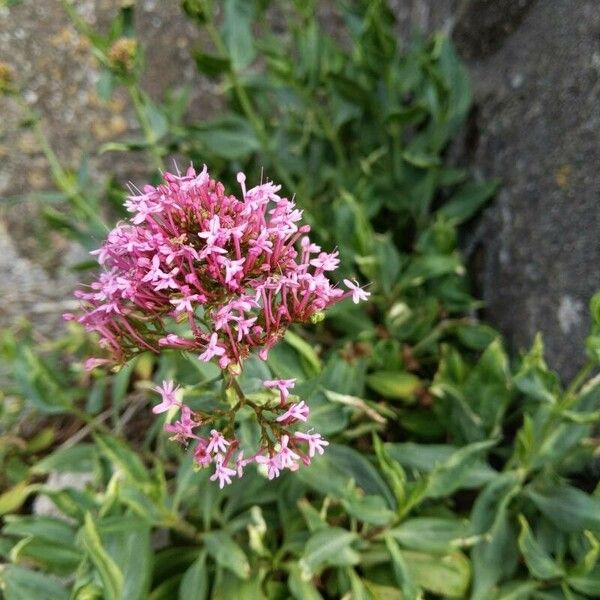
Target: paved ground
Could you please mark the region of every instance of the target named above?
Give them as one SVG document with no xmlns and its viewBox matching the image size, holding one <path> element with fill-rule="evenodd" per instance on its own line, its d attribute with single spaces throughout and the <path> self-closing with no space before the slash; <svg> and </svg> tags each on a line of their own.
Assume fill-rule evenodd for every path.
<svg viewBox="0 0 600 600">
<path fill-rule="evenodd" d="M 527 347 L 538 329 L 545 333 L 550 361 L 568 378 L 582 361 L 581 345 L 587 326 L 585 305 L 599 284 L 597 269 L 600 257 L 599 169 L 600 13 L 597 0 L 393 0 L 394 9 L 405 33 L 416 27 L 427 30 L 441 28 L 452 32 L 462 54 L 469 62 L 475 90 L 475 107 L 464 135 L 451 151 L 458 161 L 472 163 L 482 177 L 499 176 L 505 184 L 493 207 L 465 236 L 465 246 L 478 275 L 476 285 L 486 303 L 485 316 L 505 333 L 514 348 Z M 109 104 L 100 103 L 93 90 L 99 73 L 86 45 L 69 25 L 58 0 L 24 0 L 9 10 L 0 8 L 0 59 L 16 64 L 30 104 L 44 116 L 44 125 L 63 160 L 76 165 L 82 152 L 94 148 L 99 142 L 130 134 L 135 125 L 123 96 L 117 94 Z M 55 326 L 61 303 L 74 283 L 67 266 L 81 257 L 57 240 L 51 240 L 55 252 L 47 252 L 47 233 L 40 226 L 33 203 L 5 201 L 9 197 L 50 187 L 46 165 L 30 132 L 17 129 L 18 113 L 14 104 L 0 99 L 0 196 L 5 200 L 0 206 L 0 326 L 32 311 L 41 328 Z M 195 73 L 188 51 L 197 41 L 197 32 L 180 14 L 175 1 L 138 0 L 138 30 L 148 53 L 145 87 L 156 97 L 173 85 L 190 83 L 195 91 L 194 111 L 214 110 L 210 85 Z M 121 2 L 117 0 L 78 0 L 75 4 L 86 18 L 102 28 Z M 137 161 L 120 161 L 109 169 L 133 179 L 147 169 Z M 91 163 L 92 173 L 107 171 L 109 158 Z"/>
</svg>

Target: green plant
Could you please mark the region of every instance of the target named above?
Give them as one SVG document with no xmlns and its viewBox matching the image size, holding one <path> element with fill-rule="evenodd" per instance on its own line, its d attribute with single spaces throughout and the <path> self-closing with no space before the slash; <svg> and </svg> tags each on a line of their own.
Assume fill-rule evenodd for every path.
<svg viewBox="0 0 600 600">
<path fill-rule="evenodd" d="M 497 332 L 479 321 L 457 242 L 457 228 L 474 215 L 495 191 L 496 182 L 473 183 L 466 171 L 448 166 L 443 151 L 466 117 L 471 97 L 465 70 L 443 35 L 400 49 L 393 32 L 392 13 L 383 2 L 339 2 L 346 28 L 334 37 L 321 29 L 313 2 L 272 3 L 285 14 L 286 30 L 275 37 L 265 24 L 267 2 L 185 0 L 183 9 L 209 33 L 214 49 L 196 52 L 200 72 L 222 80 L 227 105 L 217 120 L 186 124 L 182 111 L 171 113 L 171 104 L 151 104 L 137 85 L 143 50 L 137 44 L 131 68 L 118 69 L 106 58 L 115 41 L 130 33 L 131 6 L 121 13 L 107 38 L 96 35 L 71 11 L 80 30 L 87 34 L 108 72 L 102 85 L 124 84 L 131 91 L 145 141 L 110 145 L 103 150 L 149 152 L 156 167 L 168 152 L 182 152 L 230 179 L 237 170 L 274 175 L 293 191 L 323 242 L 338 244 L 349 274 L 371 282 L 372 301 L 364 309 L 339 305 L 325 321 L 295 332 L 272 351 L 267 366 L 250 360 L 241 385 L 270 376 L 299 378 L 298 394 L 310 401 L 314 425 L 334 442 L 311 467 L 268 483 L 257 471 L 221 491 L 208 484 L 209 472 L 193 470 L 191 460 L 167 442 L 146 408 L 151 381 L 172 375 L 196 393 L 212 392 L 212 374 L 198 368 L 198 362 L 172 353 L 138 356 L 117 374 L 87 376 L 73 357 L 85 357 L 90 341 L 75 327 L 64 341 L 34 350 L 26 335 L 4 337 L 3 354 L 16 376 L 6 393 L 35 415 L 62 415 L 78 432 L 40 460 L 25 458 L 0 499 L 4 520 L 0 548 L 7 564 L 0 567 L 0 585 L 7 600 L 26 598 L 297 598 L 406 599 L 436 597 L 509 600 L 596 597 L 600 592 L 600 492 L 591 460 L 599 445 L 594 433 L 600 399 L 600 379 L 589 376 L 598 363 L 599 295 L 591 303 L 593 326 L 587 344 L 590 362 L 566 390 L 544 361 L 541 337 L 526 355 L 510 359 Z M 44 477 L 57 472 L 86 472 L 90 477 L 85 489 L 50 487 Z M 17 512 L 30 495 L 49 496 L 62 518 Z M 55 576 L 72 575 L 67 585 Z"/>
</svg>

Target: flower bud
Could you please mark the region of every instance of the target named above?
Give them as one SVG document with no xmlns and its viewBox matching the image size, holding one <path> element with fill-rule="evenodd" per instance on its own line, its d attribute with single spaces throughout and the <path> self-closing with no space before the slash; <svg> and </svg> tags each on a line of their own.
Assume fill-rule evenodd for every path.
<svg viewBox="0 0 600 600">
<path fill-rule="evenodd" d="M 322 311 L 318 311 L 311 315 L 310 320 L 312 324 L 317 324 L 321 322 L 325 319 L 325 313 Z"/>
</svg>

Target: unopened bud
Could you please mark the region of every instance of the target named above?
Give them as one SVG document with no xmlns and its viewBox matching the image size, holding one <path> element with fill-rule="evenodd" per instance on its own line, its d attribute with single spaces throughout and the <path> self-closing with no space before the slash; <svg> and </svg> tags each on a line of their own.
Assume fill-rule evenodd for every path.
<svg viewBox="0 0 600 600">
<path fill-rule="evenodd" d="M 321 322 L 325 319 L 325 313 L 322 311 L 317 311 L 311 315 L 310 320 L 312 324 L 317 324 Z"/>
<path fill-rule="evenodd" d="M 233 376 L 235 377 L 240 376 L 242 372 L 242 368 L 239 362 L 231 362 L 227 367 L 228 372 Z"/>
</svg>

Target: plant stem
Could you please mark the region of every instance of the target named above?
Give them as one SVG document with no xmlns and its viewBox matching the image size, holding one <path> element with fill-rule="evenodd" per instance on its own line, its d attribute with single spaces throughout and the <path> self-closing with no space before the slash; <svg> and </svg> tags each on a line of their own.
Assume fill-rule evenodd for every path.
<svg viewBox="0 0 600 600">
<path fill-rule="evenodd" d="M 590 360 L 588 360 L 576 375 L 567 389 L 564 396 L 576 395 L 579 389 L 583 384 L 590 374 L 595 364 Z"/>
<path fill-rule="evenodd" d="M 138 121 L 140 125 L 152 159 L 155 168 L 159 171 L 164 171 L 165 167 L 161 153 L 156 143 L 156 137 L 144 109 L 144 99 L 141 91 L 135 82 L 126 82 L 126 88 L 130 96 Z"/>
<path fill-rule="evenodd" d="M 295 184 L 292 178 L 285 168 L 280 163 L 276 154 L 272 151 L 270 139 L 260 115 L 256 112 L 245 89 L 242 85 L 232 64 L 227 72 L 227 76 L 243 111 L 249 121 L 272 164 L 274 169 L 284 185 L 290 191 L 294 190 Z M 205 24 L 206 29 L 217 51 L 223 56 L 227 56 L 227 48 L 220 33 L 211 18 L 208 18 Z M 209 10 L 210 14 L 212 18 L 212 10 Z"/>
<path fill-rule="evenodd" d="M 93 222 L 98 225 L 103 229 L 108 231 L 108 226 L 80 193 L 72 178 L 63 168 L 47 137 L 40 124 L 39 118 L 20 94 L 14 96 L 18 105 L 25 114 L 27 121 L 31 122 L 31 126 L 35 137 L 48 162 L 52 179 L 57 188 L 67 196 L 73 206 L 80 210 Z"/>
</svg>

